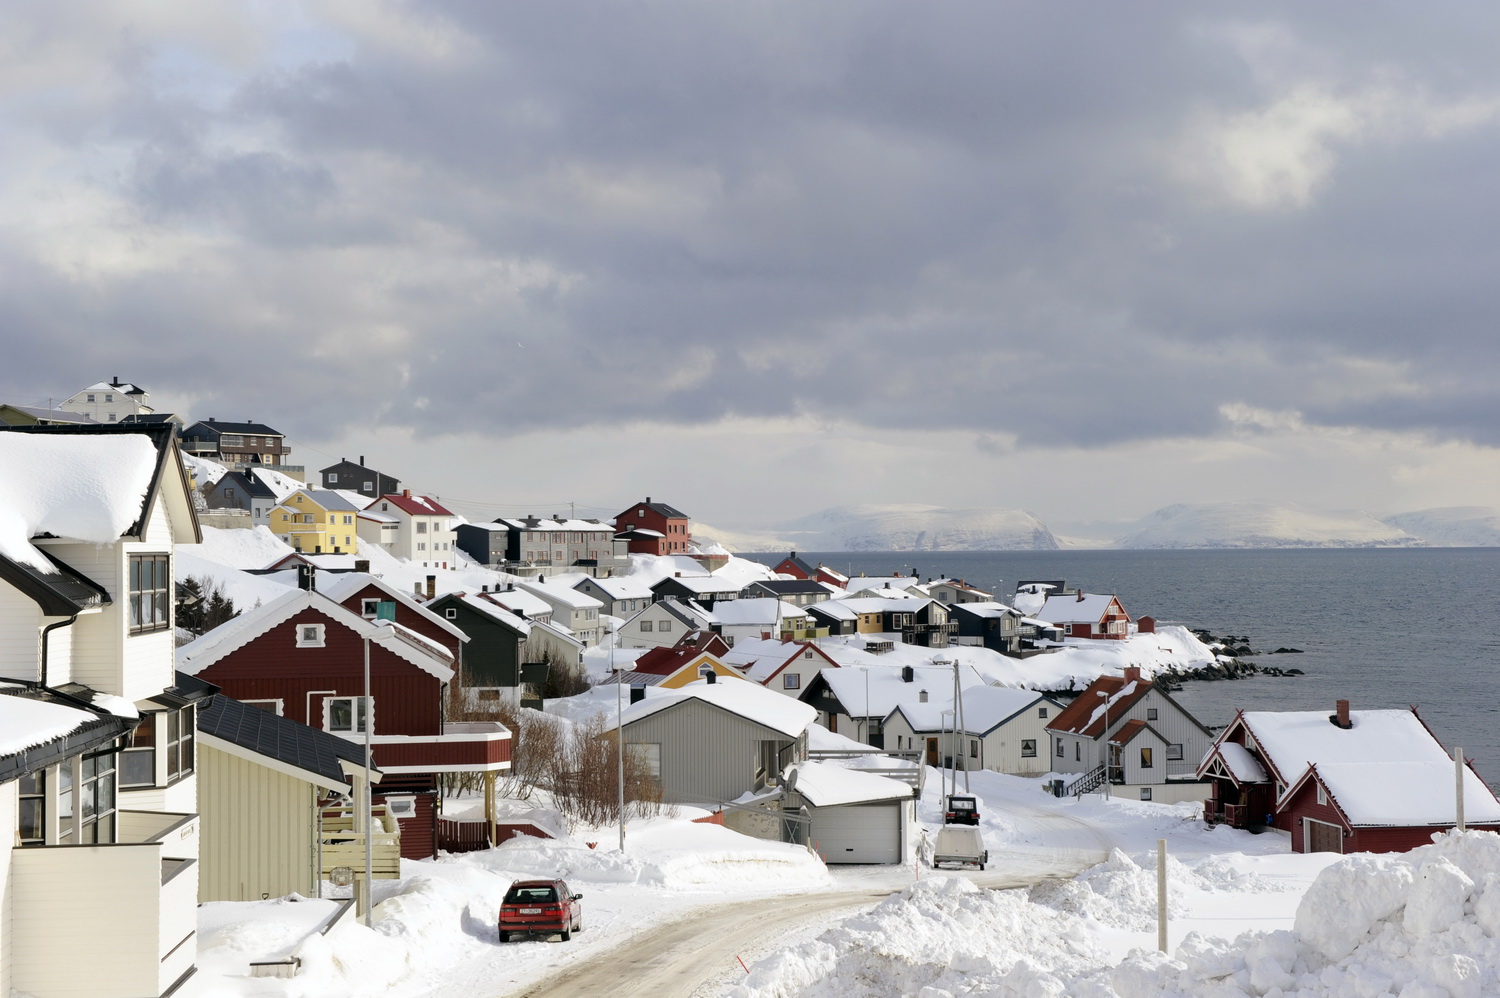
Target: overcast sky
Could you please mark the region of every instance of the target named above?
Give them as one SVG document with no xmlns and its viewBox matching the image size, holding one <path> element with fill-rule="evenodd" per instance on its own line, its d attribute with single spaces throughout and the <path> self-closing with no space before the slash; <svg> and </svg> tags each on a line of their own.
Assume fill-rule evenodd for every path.
<svg viewBox="0 0 1500 998">
<path fill-rule="evenodd" d="M 34 404 L 115 376 L 144 385 L 160 410 L 272 423 L 310 470 L 358 454 L 415 488 L 460 500 L 470 516 L 565 510 L 608 516 L 648 493 L 720 527 L 753 527 L 853 502 L 1025 507 L 1059 530 L 1137 518 L 1168 503 L 1240 498 L 1387 513 L 1433 506 L 1495 503 L 1500 494 L 1496 219 L 1500 211 L 1500 7 L 1468 2 L 1432 10 L 1386 3 L 1259 4 L 1231 17 L 1225 5 L 849 2 L 243 2 L 115 2 L 7 5 L 0 17 L 0 401 Z"/>
</svg>

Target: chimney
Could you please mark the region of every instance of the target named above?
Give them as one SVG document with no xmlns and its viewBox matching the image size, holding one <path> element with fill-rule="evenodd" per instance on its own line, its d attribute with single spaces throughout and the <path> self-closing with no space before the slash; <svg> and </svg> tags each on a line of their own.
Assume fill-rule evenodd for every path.
<svg viewBox="0 0 1500 998">
<path fill-rule="evenodd" d="M 359 465 L 364 468 L 365 465 L 365 456 L 361 455 L 359 458 Z"/>
<path fill-rule="evenodd" d="M 919 691 L 919 703 L 927 703 L 929 700 L 929 692 L 924 689 Z"/>
<path fill-rule="evenodd" d="M 914 668 L 911 666 L 903 666 L 901 672 L 901 678 L 904 683 L 910 683 L 914 681 Z"/>
<path fill-rule="evenodd" d="M 1352 728 L 1352 722 L 1350 718 L 1350 701 L 1345 699 L 1336 700 L 1336 714 L 1329 719 L 1337 726 L 1343 729 L 1348 729 Z"/>
<path fill-rule="evenodd" d="M 435 584 L 436 580 L 435 575 L 427 575 L 425 580 L 426 584 L 426 596 L 429 601 L 435 598 Z"/>
<path fill-rule="evenodd" d="M 1126 666 L 1123 671 L 1123 678 L 1126 683 L 1133 682 L 1139 682 L 1141 678 L 1140 668 L 1136 666 Z"/>
<path fill-rule="evenodd" d="M 357 559 L 354 564 L 355 571 L 361 573 L 369 573 L 370 569 L 370 562 L 366 559 Z"/>
<path fill-rule="evenodd" d="M 403 498 L 411 498 L 411 489 L 403 489 Z"/>
<path fill-rule="evenodd" d="M 414 586 L 414 593 L 419 599 L 422 595 L 422 584 L 419 582 L 413 584 Z"/>
<path fill-rule="evenodd" d="M 1083 591 L 1079 590 L 1077 593 L 1076 602 L 1083 602 L 1085 595 Z"/>
<path fill-rule="evenodd" d="M 646 694 L 646 690 L 644 686 L 632 686 L 630 690 L 629 702 L 633 704 L 644 700 Z"/>
<path fill-rule="evenodd" d="M 705 683 L 709 685 L 716 684 L 717 674 L 711 670 L 704 674 Z"/>
<path fill-rule="evenodd" d="M 302 590 L 311 592 L 316 590 L 315 574 L 316 570 L 314 566 L 309 564 L 299 564 L 297 567 L 297 580 L 298 588 Z"/>
<path fill-rule="evenodd" d="M 645 504 L 650 504 L 652 500 L 650 496 L 647 496 L 645 500 Z"/>
</svg>

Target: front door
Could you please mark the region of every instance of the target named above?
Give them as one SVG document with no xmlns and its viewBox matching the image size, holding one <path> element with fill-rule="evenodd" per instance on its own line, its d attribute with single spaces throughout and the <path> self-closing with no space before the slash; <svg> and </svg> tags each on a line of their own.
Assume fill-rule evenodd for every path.
<svg viewBox="0 0 1500 998">
<path fill-rule="evenodd" d="M 1306 818 L 1304 830 L 1304 852 L 1321 852 L 1342 853 L 1342 830 L 1339 826 Z"/>
<path fill-rule="evenodd" d="M 935 737 L 930 737 L 926 739 L 926 765 L 934 767 L 938 767 L 938 739 Z"/>
</svg>

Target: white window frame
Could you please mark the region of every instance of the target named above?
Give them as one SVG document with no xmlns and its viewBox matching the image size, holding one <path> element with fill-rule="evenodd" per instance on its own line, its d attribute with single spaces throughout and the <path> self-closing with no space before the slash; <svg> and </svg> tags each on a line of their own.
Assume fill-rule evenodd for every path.
<svg viewBox="0 0 1500 998">
<path fill-rule="evenodd" d="M 357 705 L 365 698 L 361 696 L 333 695 L 323 697 L 322 726 L 325 731 L 342 736 L 364 735 L 364 730 L 359 723 L 359 711 Z M 333 704 L 339 701 L 350 701 L 350 716 L 354 720 L 350 728 L 334 728 L 331 723 Z M 373 733 L 373 722 L 375 710 L 374 698 L 370 697 L 367 720 Z"/>
<path fill-rule="evenodd" d="M 1321 783 L 1316 783 L 1316 798 L 1318 805 L 1327 806 L 1328 802 L 1327 794 L 1325 789 Z"/>
<path fill-rule="evenodd" d="M 296 648 L 319 648 L 326 647 L 326 624 L 312 624 L 298 623 L 296 627 Z"/>
<path fill-rule="evenodd" d="M 283 698 L 261 698 L 241 700 L 241 702 L 248 705 L 269 704 L 274 706 L 271 712 L 278 716 L 284 716 L 285 712 L 284 708 L 285 702 Z"/>
<path fill-rule="evenodd" d="M 796 690 L 801 688 L 801 678 L 800 673 L 793 673 L 789 672 L 783 674 L 783 690 Z"/>
<path fill-rule="evenodd" d="M 399 820 L 405 818 L 412 818 L 416 816 L 415 795 L 398 795 L 385 797 L 383 801 L 388 810 L 390 816 Z"/>
<path fill-rule="evenodd" d="M 382 601 L 378 598 L 363 598 L 361 602 L 361 616 L 367 619 L 374 619 L 378 612 L 378 606 Z"/>
</svg>

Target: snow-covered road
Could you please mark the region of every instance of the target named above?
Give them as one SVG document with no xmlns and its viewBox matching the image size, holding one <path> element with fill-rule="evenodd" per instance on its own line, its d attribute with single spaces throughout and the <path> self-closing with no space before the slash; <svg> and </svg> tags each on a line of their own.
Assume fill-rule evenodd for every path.
<svg viewBox="0 0 1500 998">
<path fill-rule="evenodd" d="M 576 966 L 521 989 L 493 993 L 494 998 L 562 998 L 651 996 L 655 998 L 715 994 L 732 978 L 742 974 L 740 959 L 748 963 L 802 931 L 817 931 L 859 909 L 868 908 L 911 883 L 917 871 L 911 867 L 833 867 L 837 887 L 830 892 L 747 900 L 699 909 L 673 921 L 653 927 L 649 937 L 632 939 L 607 950 L 593 952 Z M 1027 887 L 1049 879 L 1071 877 L 1107 858 L 1110 844 L 1104 832 L 1087 822 L 1059 812 L 1055 806 L 1037 806 L 1016 798 L 1005 802 L 1004 820 L 1026 843 L 992 852 L 987 870 L 961 873 L 979 887 L 994 889 Z"/>
</svg>

